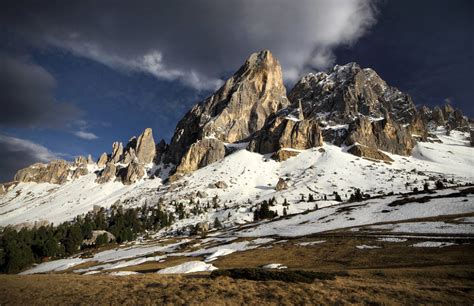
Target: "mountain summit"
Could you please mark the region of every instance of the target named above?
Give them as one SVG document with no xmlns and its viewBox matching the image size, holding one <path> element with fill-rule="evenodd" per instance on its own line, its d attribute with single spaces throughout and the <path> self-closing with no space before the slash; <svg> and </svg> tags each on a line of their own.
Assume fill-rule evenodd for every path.
<svg viewBox="0 0 474 306">
<path fill-rule="evenodd" d="M 260 129 L 269 115 L 278 110 L 289 105 L 282 77 L 281 66 L 270 51 L 266 50 L 251 55 L 235 74 L 225 82 L 223 86 L 211 96 L 191 109 L 178 124 L 173 137 L 166 156 L 166 161 L 176 164 L 180 172 L 189 172 L 205 165 L 214 160 L 224 157 L 223 143 L 233 143 L 248 137 Z"/>
<path fill-rule="evenodd" d="M 287 98 L 280 64 L 270 51 L 265 50 L 251 55 L 239 69 L 212 95 L 192 108 L 179 122 L 169 145 L 162 141 L 156 144 L 151 129 L 147 129 L 138 137 L 132 137 L 125 147 L 119 142 L 113 143 L 111 154 L 103 153 L 96 164 L 89 158 L 79 157 L 72 164 L 65 161 L 54 161 L 47 165 L 35 164 L 17 172 L 14 182 L 1 186 L 0 191 L 4 193 L 15 187 L 18 182 L 30 182 L 63 184 L 91 173 L 96 175 L 95 182 L 102 184 L 115 181 L 130 185 L 145 178 L 160 177 L 164 179 L 169 177 L 172 181 L 179 180 L 182 176 L 221 160 L 237 150 L 245 148 L 249 151 L 264 154 L 271 154 L 275 160 L 282 161 L 297 155 L 302 151 L 329 143 L 342 147 L 344 151 L 365 158 L 389 162 L 393 160 L 387 153 L 410 156 L 418 141 L 439 141 L 433 133 L 440 125 L 449 132 L 454 129 L 464 132 L 469 132 L 469 120 L 459 111 L 449 106 L 431 108 L 424 106 L 417 109 L 409 95 L 387 84 L 374 70 L 351 63 L 341 66 L 337 65 L 328 72 L 310 73 L 302 77 L 290 91 Z"/>
</svg>

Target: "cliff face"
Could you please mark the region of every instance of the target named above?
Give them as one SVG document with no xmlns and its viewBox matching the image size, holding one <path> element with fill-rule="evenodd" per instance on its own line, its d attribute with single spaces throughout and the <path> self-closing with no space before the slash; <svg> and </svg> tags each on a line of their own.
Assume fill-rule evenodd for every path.
<svg viewBox="0 0 474 306">
<path fill-rule="evenodd" d="M 204 101 L 193 107 L 178 124 L 166 155 L 166 161 L 179 165 L 193 144 L 203 139 L 211 137 L 225 143 L 232 143 L 249 137 L 262 128 L 267 117 L 274 112 L 290 104 L 286 96 L 286 90 L 283 83 L 281 68 L 278 62 L 269 51 L 263 51 L 251 55 L 240 69 L 215 93 Z M 198 150 L 201 155 L 209 155 L 205 150 Z M 201 157 L 195 160 L 203 160 Z M 188 157 L 186 162 L 190 162 Z"/>
<path fill-rule="evenodd" d="M 443 125 L 449 134 L 451 128 L 469 132 L 469 121 L 461 112 L 450 105 L 431 108 L 424 106 L 417 109 L 410 96 L 387 84 L 374 70 L 351 63 L 341 66 L 337 65 L 327 73 L 310 73 L 300 79 L 286 97 L 280 64 L 268 50 L 250 55 L 242 67 L 211 96 L 193 107 L 178 123 L 170 144 L 166 144 L 163 140 L 156 144 L 150 127 L 137 137 L 132 137 L 124 147 L 121 142 L 113 142 L 111 154 L 103 153 L 95 164 L 91 158 L 79 157 L 72 163 L 60 160 L 45 164 L 35 164 L 17 172 L 15 181 L 62 184 L 71 179 L 76 179 L 94 170 L 97 175 L 96 182 L 101 183 L 120 181 L 125 184 L 132 184 L 146 176 L 146 167 L 154 163 L 171 163 L 175 165 L 177 174 L 189 173 L 222 159 L 233 150 L 227 143 L 246 142 L 248 150 L 264 154 L 274 153 L 273 157 L 278 160 L 284 160 L 296 155 L 302 150 L 320 146 L 327 142 L 340 146 L 347 146 L 347 152 L 363 157 L 390 162 L 390 157 L 381 151 L 402 155 L 410 155 L 417 141 L 428 141 L 430 136 L 429 130 Z M 471 128 L 471 144 L 474 136 Z"/>
</svg>

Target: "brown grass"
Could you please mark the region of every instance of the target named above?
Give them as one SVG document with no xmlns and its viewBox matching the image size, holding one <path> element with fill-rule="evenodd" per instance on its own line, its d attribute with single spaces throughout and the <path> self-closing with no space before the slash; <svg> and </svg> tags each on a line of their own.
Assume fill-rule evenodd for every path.
<svg viewBox="0 0 474 306">
<path fill-rule="evenodd" d="M 89 305 L 94 304 L 153 304 L 168 305 L 181 304 L 228 305 L 243 304 L 256 305 L 279 304 L 332 304 L 336 303 L 347 304 L 417 304 L 421 303 L 470 304 L 474 301 L 473 286 L 474 271 L 471 266 L 445 267 L 430 268 L 386 269 L 351 271 L 349 276 L 338 277 L 334 280 L 316 281 L 310 284 L 275 281 L 260 282 L 245 280 L 236 280 L 226 277 L 211 279 L 206 275 L 166 276 L 155 274 L 146 274 L 126 277 L 102 275 L 98 276 L 84 276 L 69 274 L 37 275 L 26 276 L 10 275 L 0 275 L 0 304 L 32 304 L 36 305 L 69 304 Z"/>
</svg>

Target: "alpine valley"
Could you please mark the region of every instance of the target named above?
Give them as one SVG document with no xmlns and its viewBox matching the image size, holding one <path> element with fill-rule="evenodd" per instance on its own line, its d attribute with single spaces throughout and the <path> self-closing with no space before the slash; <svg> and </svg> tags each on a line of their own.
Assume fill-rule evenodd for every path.
<svg viewBox="0 0 474 306">
<path fill-rule="evenodd" d="M 37 163 L 18 171 L 11 182 L 0 185 L 0 225 L 4 229 L 0 263 L 4 272 L 26 275 L 33 274 L 58 274 L 79 284 L 115 276 L 116 286 L 126 286 L 118 276 L 132 278 L 137 281 L 135 292 L 155 286 L 161 290 L 152 303 L 186 303 L 199 301 L 199 287 L 211 284 L 216 291 L 202 303 L 226 303 L 218 299 L 228 294 L 230 303 L 249 303 L 246 297 L 272 292 L 267 301 L 285 303 L 310 303 L 344 301 L 348 303 L 382 302 L 394 298 L 403 303 L 443 303 L 449 295 L 451 303 L 465 303 L 473 300 L 474 246 L 474 130 L 468 117 L 448 104 L 437 107 L 416 106 L 409 95 L 386 83 L 374 70 L 351 63 L 335 66 L 327 72 L 310 73 L 301 78 L 288 93 L 284 84 L 280 64 L 269 50 L 254 53 L 213 95 L 192 107 L 178 123 L 170 143 L 155 140 L 150 128 L 124 142 L 117 141 L 95 161 L 91 156 L 79 156 L 73 161 L 55 160 L 47 164 Z M 133 297 L 117 294 L 108 298 L 110 303 L 134 303 Z M 13 236 L 27 244 L 14 247 L 5 242 Z M 162 274 L 204 274 L 201 278 L 187 278 Z M 162 294 L 172 283 L 179 284 L 179 292 Z M 274 280 L 267 291 L 261 289 L 266 283 L 248 283 L 260 280 Z M 84 296 L 83 303 L 94 303 L 93 293 Z M 58 302 L 45 296 L 43 302 Z M 217 286 L 217 280 L 231 282 Z M 295 281 L 305 284 L 295 288 Z M 292 301 L 286 293 L 293 293 Z"/>
</svg>

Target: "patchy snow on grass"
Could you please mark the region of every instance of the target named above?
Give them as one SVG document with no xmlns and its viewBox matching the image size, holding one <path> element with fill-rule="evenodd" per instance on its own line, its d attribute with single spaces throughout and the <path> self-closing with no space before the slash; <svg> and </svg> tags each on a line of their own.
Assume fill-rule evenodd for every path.
<svg viewBox="0 0 474 306">
<path fill-rule="evenodd" d="M 377 239 L 377 240 L 383 242 L 400 243 L 405 242 L 408 240 L 404 238 L 388 237 L 382 237 Z"/>
<path fill-rule="evenodd" d="M 474 224 L 466 223 L 452 223 L 433 221 L 425 221 L 421 222 L 405 222 L 393 224 L 377 225 L 371 226 L 367 228 L 374 229 L 383 229 L 398 233 L 437 234 L 474 234 Z"/>
<path fill-rule="evenodd" d="M 131 271 L 115 271 L 117 272 L 112 272 L 108 273 L 108 275 L 115 276 L 124 276 L 135 275 L 142 274 L 137 272 Z"/>
<path fill-rule="evenodd" d="M 287 266 L 285 266 L 279 263 L 273 263 L 269 264 L 262 266 L 263 269 L 287 269 Z"/>
<path fill-rule="evenodd" d="M 86 260 L 79 258 L 67 258 L 65 259 L 61 259 L 43 263 L 36 266 L 20 273 L 18 274 L 23 275 L 34 274 L 51 272 L 58 271 L 63 271 L 75 266 L 83 263 L 87 261 Z"/>
<path fill-rule="evenodd" d="M 320 244 L 326 242 L 326 240 L 319 240 L 319 241 L 303 242 L 297 244 L 297 245 L 302 246 L 310 246 Z"/>
<path fill-rule="evenodd" d="M 355 247 L 358 249 L 378 249 L 382 247 L 378 246 L 366 245 L 365 244 L 363 245 L 359 245 Z"/>
<path fill-rule="evenodd" d="M 424 242 L 420 242 L 412 245 L 412 247 L 427 248 L 439 248 L 456 245 L 456 243 L 446 242 L 430 241 L 426 241 Z"/>
<path fill-rule="evenodd" d="M 175 274 L 192 273 L 197 272 L 212 271 L 217 269 L 218 268 L 210 264 L 200 261 L 191 261 L 185 263 L 170 267 L 162 269 L 157 272 L 159 274 Z"/>
</svg>

